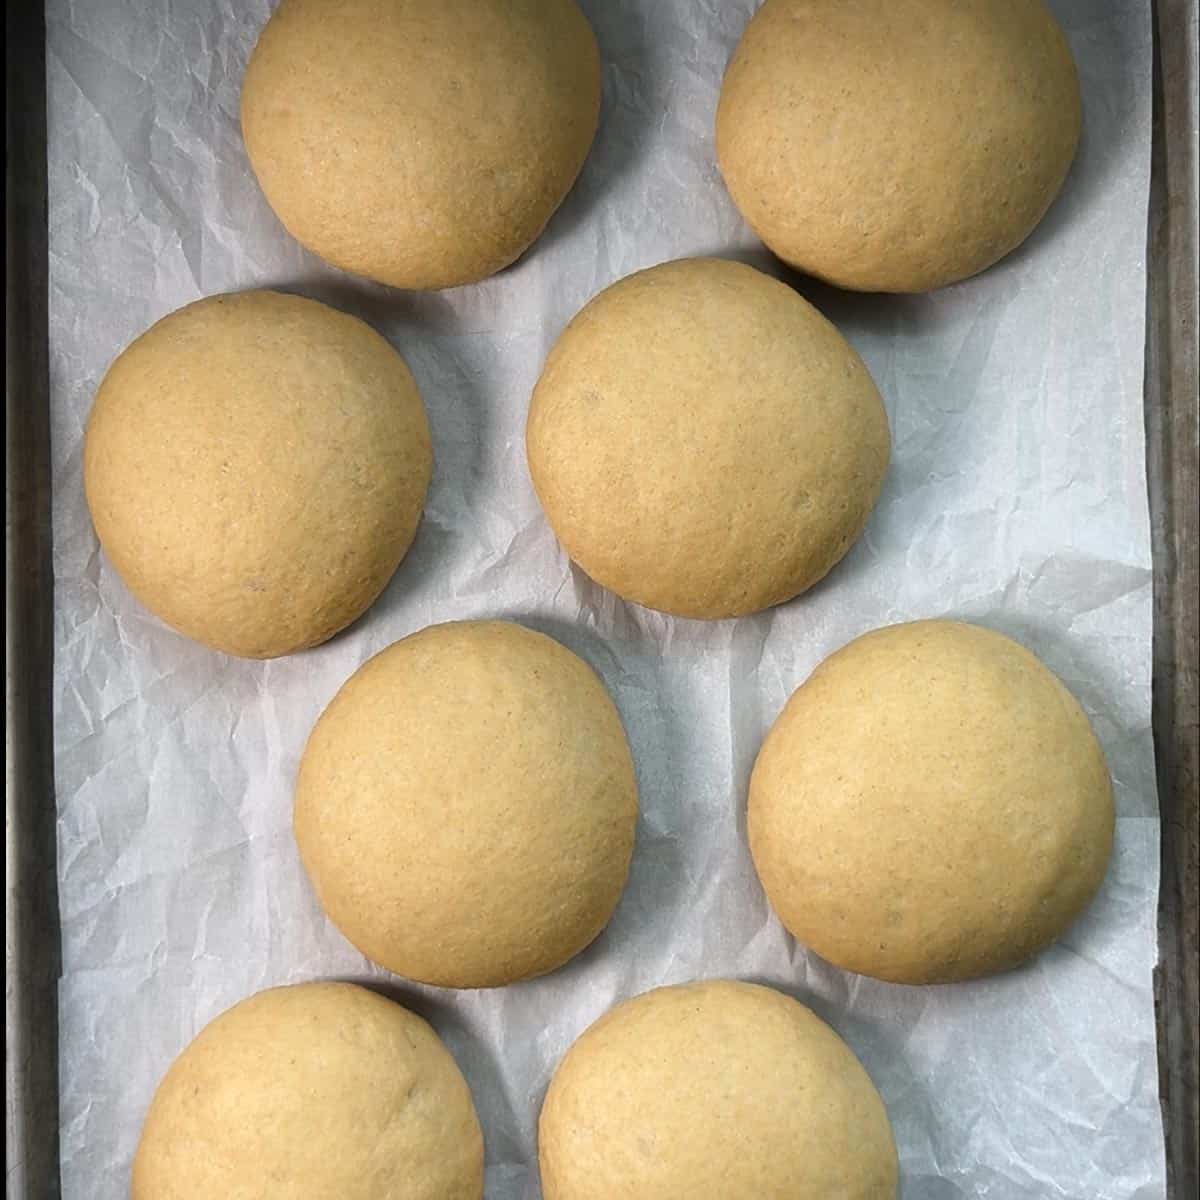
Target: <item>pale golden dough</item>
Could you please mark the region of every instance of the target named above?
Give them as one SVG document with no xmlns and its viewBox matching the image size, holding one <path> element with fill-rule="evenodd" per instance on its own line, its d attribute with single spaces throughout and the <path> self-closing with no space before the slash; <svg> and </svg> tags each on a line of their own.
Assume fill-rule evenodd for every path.
<svg viewBox="0 0 1200 1200">
<path fill-rule="evenodd" d="M 241 122 L 249 159 L 269 202 L 289 232 L 314 253 L 345 269 L 400 288 L 437 289 L 481 280 L 511 263 L 536 239 L 573 184 L 588 153 L 599 120 L 600 64 L 594 34 L 573 0 L 284 0 L 263 30 L 247 68 L 241 98 Z"/>
<path fill-rule="evenodd" d="M 638 804 L 633 765 L 617 711 L 591 667 L 552 639 L 506 621 L 475 621 L 431 626 L 394 644 L 367 662 L 342 688 L 314 728 L 303 756 L 296 790 L 294 826 L 301 856 L 323 907 L 337 926 L 365 955 L 399 975 L 446 987 L 493 987 L 552 971 L 590 943 L 609 920 L 624 886 L 632 853 Z"/>
<path fill-rule="evenodd" d="M 347 983 L 311 983 L 267 990 L 242 1001 L 207 1025 L 178 1057 L 159 1086 L 146 1119 L 133 1167 L 132 1200 L 481 1200 L 483 1193 L 483 1140 L 468 1087 L 451 1056 L 425 1020 L 371 991 Z"/>
<path fill-rule="evenodd" d="M 767 0 L 747 27 L 726 71 L 716 118 L 717 155 L 724 180 L 745 219 L 773 252 L 792 266 L 842 287 L 873 292 L 917 292 L 934 289 L 980 272 L 1021 244 L 1038 224 L 1063 184 L 1079 141 L 1082 107 L 1076 70 L 1066 38 L 1040 0 Z"/>
<path fill-rule="evenodd" d="M 1063 933 L 1094 895 L 1103 879 L 1112 848 L 1114 813 L 1111 783 L 1102 752 L 1081 708 L 1057 678 L 1019 644 L 984 628 L 948 621 L 926 621 L 884 628 L 862 636 L 825 660 L 792 696 L 766 739 L 752 773 L 747 830 L 753 859 L 773 909 L 797 940 L 844 969 L 900 983 L 948 983 L 1005 970 L 1036 954 Z"/>
<path fill-rule="evenodd" d="M 715 259 L 688 259 L 662 264 L 623 279 L 598 295 L 575 317 L 552 349 L 533 395 L 527 426 L 527 452 L 532 481 L 551 526 L 568 553 L 593 579 L 626 599 L 684 617 L 717 618 L 749 614 L 793 598 L 819 580 L 841 559 L 862 531 L 882 486 L 890 451 L 886 412 L 863 362 L 832 325 L 789 287 L 741 263 Z"/>
<path fill-rule="evenodd" d="M 618 1005 L 588 1029 L 571 1047 L 552 1079 L 539 1120 L 539 1159 L 544 1200 L 866 1200 L 894 1200 L 898 1160 L 882 1099 L 848 1046 L 806 1007 L 773 989 L 730 980 L 660 988 Z"/>
<path fill-rule="evenodd" d="M 99 389 L 86 431 L 84 484 L 96 532 L 108 558 L 135 597 L 172 627 L 207 646 L 244 657 L 269 659 L 321 643 L 362 615 L 388 582 L 415 537 L 433 464 L 429 432 L 420 394 L 403 360 L 381 336 L 355 318 L 300 297 L 260 291 L 206 298 L 170 314 L 131 344 L 114 362 Z"/>
</svg>

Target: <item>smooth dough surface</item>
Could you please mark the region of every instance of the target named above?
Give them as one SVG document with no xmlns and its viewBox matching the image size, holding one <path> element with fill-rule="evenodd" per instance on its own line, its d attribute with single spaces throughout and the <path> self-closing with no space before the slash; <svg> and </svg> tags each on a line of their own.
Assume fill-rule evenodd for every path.
<svg viewBox="0 0 1200 1200">
<path fill-rule="evenodd" d="M 1081 104 L 1076 68 L 1066 38 L 1040 0 L 767 0 L 748 26 L 727 68 L 716 119 L 717 156 L 726 184 L 745 219 L 773 252 L 796 268 L 845 288 L 876 292 L 918 292 L 937 288 L 980 272 L 1021 244 L 1041 220 L 1066 178 L 1080 136 Z"/>
<path fill-rule="evenodd" d="M 889 457 L 889 432 L 883 404 L 863 362 L 832 325 L 789 287 L 743 264 L 715 258 L 674 261 L 631 275 L 598 294 L 571 322 L 551 351 L 533 395 L 527 426 L 527 451 L 532 480 L 550 525 L 568 553 L 594 580 L 628 600 L 684 617 L 719 618 L 749 614 L 793 598 L 819 580 L 840 560 L 862 531 L 880 491 Z"/>
<path fill-rule="evenodd" d="M 633 764 L 618 714 L 600 680 L 588 665 L 553 639 L 503 620 L 433 625 L 394 644 L 361 666 L 328 706 L 308 740 L 298 778 L 293 822 L 301 856 L 322 905 L 336 925 L 368 957 L 399 975 L 441 986 L 490 988 L 555 969 L 591 942 L 609 920 L 625 883 L 633 847 L 638 802 Z"/>
<path fill-rule="evenodd" d="M 247 68 L 241 98 L 242 129 L 249 158 L 267 199 L 289 232 L 310 250 L 345 269 L 400 288 L 437 289 L 481 280 L 511 263 L 535 240 L 566 195 L 583 165 L 597 126 L 600 100 L 600 61 L 593 32 L 573 0 L 284 0 L 264 28 Z"/>
<path fill-rule="evenodd" d="M 483 1142 L 471 1095 L 452 1057 L 425 1020 L 370 990 L 346 983 L 309 983 L 267 990 L 244 1000 L 208 1024 L 174 1062 L 158 1088 L 147 1115 L 133 1167 L 132 1200 L 479 1200 L 483 1195 Z"/>
<path fill-rule="evenodd" d="M 948 983 L 1005 970 L 1037 953 L 1061 935 L 1096 893 L 1113 848 L 1114 812 L 1111 784 L 1102 751 L 1079 704 L 1032 653 L 1000 634 L 962 622 L 925 621 L 887 627 L 862 636 L 826 659 L 792 696 L 764 742 L 751 777 L 748 820 L 750 849 L 767 896 L 783 923 L 798 940 L 841 968 L 901 983 Z"/>
<path fill-rule="evenodd" d="M 87 427 L 83 469 L 87 499 L 100 543 L 125 584 L 139 601 L 172 627 L 207 646 L 243 657 L 272 658 L 321 643 L 359 617 L 382 591 L 414 539 L 433 465 L 429 432 L 421 397 L 403 359 L 366 323 L 313 301 L 266 290 L 206 298 L 168 315 L 130 345 L 112 365 L 99 390 Z"/>
<path fill-rule="evenodd" d="M 594 1024 L 571 1046 L 550 1083 L 539 1122 L 539 1163 L 545 1200 L 826 1200 L 894 1200 L 898 1160 L 882 1100 L 859 1062 L 837 1034 L 800 1003 L 771 988 L 730 981 L 713 981 L 657 989 L 620 1004 Z"/>
</svg>

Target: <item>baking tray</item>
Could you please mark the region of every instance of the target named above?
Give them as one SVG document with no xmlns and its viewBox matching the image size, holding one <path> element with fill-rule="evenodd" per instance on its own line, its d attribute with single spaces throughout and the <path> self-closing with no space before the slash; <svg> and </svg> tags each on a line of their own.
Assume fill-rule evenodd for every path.
<svg viewBox="0 0 1200 1200">
<path fill-rule="evenodd" d="M 58 1196 L 57 983 L 60 967 L 51 730 L 52 632 L 47 306 L 45 23 L 42 4 L 10 0 L 6 12 L 6 1191 L 7 1200 L 38 1200 Z M 1200 1185 L 1198 1079 L 1198 889 L 1200 885 L 1200 734 L 1198 730 L 1198 577 L 1197 288 L 1197 0 L 1159 0 L 1155 5 L 1155 72 L 1152 176 L 1147 250 L 1148 304 L 1145 389 L 1148 471 L 1154 557 L 1154 653 L 1153 720 L 1162 822 L 1162 871 L 1156 992 L 1160 1077 L 1170 1200 L 1191 1199 Z"/>
</svg>

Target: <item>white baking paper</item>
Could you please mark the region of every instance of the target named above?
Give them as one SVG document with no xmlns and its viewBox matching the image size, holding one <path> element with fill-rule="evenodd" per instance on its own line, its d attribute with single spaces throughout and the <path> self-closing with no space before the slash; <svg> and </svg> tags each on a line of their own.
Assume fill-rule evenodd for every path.
<svg viewBox="0 0 1200 1200">
<path fill-rule="evenodd" d="M 808 1002 L 852 1044 L 883 1093 L 899 1140 L 905 1200 L 1157 1200 L 1165 1194 L 1152 1001 L 1159 840 L 1150 734 L 1151 582 L 1142 418 L 1143 325 L 1151 63 L 1149 0 L 1053 0 L 1080 63 L 1086 114 L 1083 147 L 1063 196 L 1026 246 L 978 279 L 919 298 L 855 296 L 799 284 L 860 350 L 884 394 L 894 431 L 894 466 L 866 535 L 830 578 L 798 601 L 750 619 L 709 623 L 670 619 L 619 601 L 572 568 L 543 520 L 527 475 L 522 436 L 527 400 L 546 352 L 569 318 L 593 293 L 627 273 L 673 257 L 715 252 L 775 269 L 734 211 L 714 163 L 713 120 L 721 73 L 755 0 L 584 0 L 605 59 L 602 128 L 579 183 L 531 253 L 484 285 L 429 295 L 397 293 L 332 271 L 288 239 L 248 171 L 237 122 L 240 78 L 268 0 L 49 0 L 50 209 L 56 627 L 55 706 L 64 977 L 61 990 L 62 1168 L 68 1198 L 123 1198 L 142 1116 L 165 1067 L 208 1019 L 258 988 L 321 976 L 373 980 L 429 1018 L 448 1042 L 472 1085 L 487 1137 L 487 1200 L 537 1198 L 535 1119 L 552 1068 L 575 1037 L 612 1003 L 659 984 L 722 975 L 771 982 Z M 892 986 L 840 973 L 795 945 L 768 910 L 746 852 L 743 811 L 748 774 L 761 738 L 791 690 L 833 649 L 878 624 L 944 614 L 974 619 L 1021 638 L 1065 680 L 1093 718 L 1115 776 L 1120 815 L 1115 860 L 1099 900 L 1063 941 L 1029 966 L 988 982 L 929 989 Z M 414 986 L 372 970 L 320 914 L 289 834 L 292 779 L 307 731 L 340 684 L 369 655 L 430 621 L 511 616 L 557 637 L 597 667 L 618 703 L 636 755 L 643 808 L 631 880 L 610 928 L 587 952 L 547 978 L 501 990 L 459 994 Z M 203 295 L 264 285 L 291 288 L 361 315 L 388 336 L 411 364 L 429 408 L 437 465 L 424 523 L 410 556 L 367 617 L 326 647 L 274 662 L 235 661 L 188 643 L 141 610 L 98 551 L 81 490 L 81 437 L 92 394 L 113 356 L 155 319 Z"/>
</svg>

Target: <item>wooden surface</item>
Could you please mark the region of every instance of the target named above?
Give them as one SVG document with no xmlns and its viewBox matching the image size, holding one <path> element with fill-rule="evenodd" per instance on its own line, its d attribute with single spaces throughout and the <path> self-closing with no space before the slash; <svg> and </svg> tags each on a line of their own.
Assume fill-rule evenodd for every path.
<svg viewBox="0 0 1200 1200">
<path fill-rule="evenodd" d="M 6 10 L 6 1196 L 11 1200 L 49 1200 L 58 1195 L 57 998 L 59 959 L 51 726 L 52 607 L 47 320 L 46 138 L 44 24 L 41 4 L 12 0 Z"/>
<path fill-rule="evenodd" d="M 1155 590 L 1153 719 L 1163 833 L 1159 928 L 1160 963 L 1156 975 L 1160 1084 L 1166 1141 L 1169 1194 L 1173 1200 L 1192 1200 L 1200 1186 L 1200 1131 L 1198 1029 L 1200 1021 L 1198 911 L 1200 903 L 1200 735 L 1198 731 L 1198 529 L 1197 260 L 1197 0 L 1158 0 L 1156 7 L 1155 108 L 1148 258 L 1146 418 Z"/>
</svg>

